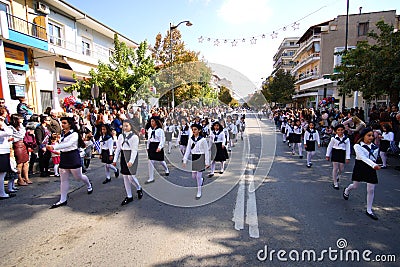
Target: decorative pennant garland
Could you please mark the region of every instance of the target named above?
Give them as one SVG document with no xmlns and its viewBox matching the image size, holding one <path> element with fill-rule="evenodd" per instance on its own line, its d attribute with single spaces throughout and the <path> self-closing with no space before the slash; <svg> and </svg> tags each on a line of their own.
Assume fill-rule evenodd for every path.
<svg viewBox="0 0 400 267">
<path fill-rule="evenodd" d="M 270 33 L 264 33 L 259 35 L 248 37 L 243 37 L 231 39 L 221 38 L 215 38 L 203 36 L 198 37 L 198 42 L 201 43 L 206 43 L 203 41 L 206 41 L 210 43 L 213 43 L 214 46 L 218 46 L 222 44 L 226 44 L 230 43 L 232 47 L 236 47 L 239 44 L 240 40 L 243 44 L 248 42 L 252 45 L 257 45 L 257 40 L 261 39 L 265 39 L 268 35 L 272 38 L 270 39 L 274 39 L 278 38 L 278 33 L 281 31 L 285 31 L 290 27 L 295 31 L 299 29 L 300 23 L 300 21 L 312 15 L 317 12 L 326 7 L 327 6 L 322 6 L 322 7 L 315 11 L 290 24 L 286 25 L 281 28 L 275 30 Z"/>
</svg>

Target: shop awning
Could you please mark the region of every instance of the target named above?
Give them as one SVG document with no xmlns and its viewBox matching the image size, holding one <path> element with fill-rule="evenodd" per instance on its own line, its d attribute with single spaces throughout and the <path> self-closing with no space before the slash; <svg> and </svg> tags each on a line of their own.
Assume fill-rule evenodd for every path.
<svg viewBox="0 0 400 267">
<path fill-rule="evenodd" d="M 313 96 L 317 96 L 318 94 L 318 92 L 309 92 L 307 93 L 294 95 L 293 94 L 292 99 L 306 97 Z"/>
<path fill-rule="evenodd" d="M 70 66 L 73 71 L 77 76 L 86 77 L 90 77 L 89 72 L 92 68 L 96 68 L 96 66 L 85 64 L 67 57 L 63 57 L 63 60 Z"/>
</svg>

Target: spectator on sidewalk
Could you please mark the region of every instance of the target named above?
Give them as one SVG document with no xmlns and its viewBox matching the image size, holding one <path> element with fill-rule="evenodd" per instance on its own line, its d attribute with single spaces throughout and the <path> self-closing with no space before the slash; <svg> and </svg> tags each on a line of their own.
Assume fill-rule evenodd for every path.
<svg viewBox="0 0 400 267">
<path fill-rule="evenodd" d="M 61 134 L 61 126 L 57 116 L 58 114 L 58 112 L 56 110 L 52 109 L 49 113 L 50 125 L 49 123 L 48 127 L 51 132 L 51 133 L 60 134 Z"/>
<path fill-rule="evenodd" d="M 49 122 L 50 124 L 50 120 L 49 116 L 45 115 L 41 115 L 40 118 L 40 125 L 36 127 L 35 131 L 35 135 L 36 141 L 39 147 L 38 155 L 39 157 L 39 161 L 40 175 L 41 177 L 45 177 L 49 176 L 49 161 L 51 157 L 51 153 L 45 149 L 47 144 L 48 146 L 51 135 L 50 129 L 49 131 L 48 126 Z"/>
</svg>

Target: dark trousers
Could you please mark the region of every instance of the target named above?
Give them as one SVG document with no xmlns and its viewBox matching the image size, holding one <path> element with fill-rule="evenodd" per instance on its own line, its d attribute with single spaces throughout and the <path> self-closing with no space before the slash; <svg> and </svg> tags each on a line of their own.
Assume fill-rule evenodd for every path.
<svg viewBox="0 0 400 267">
<path fill-rule="evenodd" d="M 37 155 L 36 153 L 32 152 L 30 152 L 29 170 L 30 173 L 33 173 L 33 168 L 38 156 Z"/>
<path fill-rule="evenodd" d="M 49 161 L 51 157 L 51 153 L 48 151 L 43 152 L 43 150 L 39 149 L 38 156 L 39 154 L 39 164 L 40 172 L 41 174 L 45 174 L 48 173 L 49 165 Z"/>
</svg>

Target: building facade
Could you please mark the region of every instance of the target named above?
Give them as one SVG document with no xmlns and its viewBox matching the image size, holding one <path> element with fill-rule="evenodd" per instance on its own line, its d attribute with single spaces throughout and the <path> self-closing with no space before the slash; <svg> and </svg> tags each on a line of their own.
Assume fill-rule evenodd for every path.
<svg viewBox="0 0 400 267">
<path fill-rule="evenodd" d="M 58 0 L 33 1 L 25 0 L 0 0 L 1 36 L 0 55 L 4 54 L 4 60 L 0 60 L 1 82 L 1 96 L 5 98 L 11 112 L 15 112 L 15 108 L 18 103 L 18 98 L 24 96 L 28 98 L 28 103 L 35 108 L 35 113 L 42 113 L 47 107 L 60 108 L 60 101 L 70 94 L 64 91 L 64 88 L 76 82 L 76 80 L 90 78 L 89 71 L 96 68 L 99 61 L 108 63 L 114 48 L 114 34 L 118 35 L 119 40 L 126 43 L 128 47 L 136 48 L 138 44 L 115 31 L 64 1 Z"/>
<path fill-rule="evenodd" d="M 310 27 L 298 41 L 299 47 L 294 57 L 295 66 L 292 70 L 292 74 L 296 79 L 296 93 L 293 97 L 298 107 L 317 107 L 321 99 L 332 97 L 335 99 L 335 105 L 341 107 L 342 105 L 343 97 L 338 94 L 337 82 L 328 78 L 335 73 L 335 66 L 340 64 L 342 58 L 334 53 L 344 51 L 346 40 L 346 16 L 342 15 L 332 20 Z M 349 14 L 348 28 L 347 49 L 355 48 L 358 42 L 367 40 L 367 33 L 373 30 L 377 33 L 376 23 L 381 20 L 398 28 L 399 24 L 399 17 L 394 9 L 390 11 L 384 11 L 367 13 L 353 14 Z M 367 104 L 360 93 L 355 93 L 351 96 L 345 96 L 345 106 L 349 108 L 352 107 L 366 107 Z"/>
<path fill-rule="evenodd" d="M 297 51 L 299 47 L 298 40 L 299 42 L 299 37 L 286 37 L 288 38 L 284 38 L 277 51 L 273 58 L 274 62 L 274 66 L 273 64 L 274 69 L 272 75 L 279 70 L 282 70 L 286 72 L 291 72 L 292 69 L 295 65 L 293 59 L 293 58 Z"/>
</svg>

